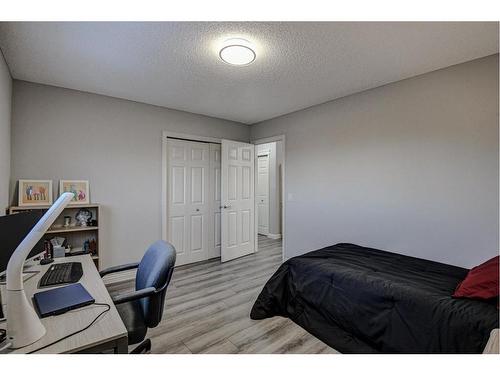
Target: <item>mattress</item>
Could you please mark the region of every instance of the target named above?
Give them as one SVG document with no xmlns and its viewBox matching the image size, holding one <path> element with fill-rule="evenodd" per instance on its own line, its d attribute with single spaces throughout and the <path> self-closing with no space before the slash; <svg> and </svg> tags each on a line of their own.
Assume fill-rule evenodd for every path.
<svg viewBox="0 0 500 375">
<path fill-rule="evenodd" d="M 283 263 L 266 284 L 254 304 L 250 316 L 253 320 L 279 316 L 288 317 L 333 348 L 343 353 L 481 353 L 487 343 L 491 330 L 498 327 L 497 301 L 483 301 L 451 298 L 458 283 L 464 279 L 469 270 L 463 268 L 346 243 L 342 243 L 293 258 Z"/>
</svg>

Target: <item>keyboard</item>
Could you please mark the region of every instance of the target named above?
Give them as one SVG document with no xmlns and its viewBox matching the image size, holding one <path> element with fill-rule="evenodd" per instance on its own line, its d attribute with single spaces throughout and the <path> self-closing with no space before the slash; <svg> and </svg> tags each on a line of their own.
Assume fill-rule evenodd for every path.
<svg viewBox="0 0 500 375">
<path fill-rule="evenodd" d="M 44 287 L 64 284 L 73 283 L 79 281 L 83 274 L 82 265 L 78 262 L 69 262 L 67 263 L 58 263 L 51 265 L 47 271 L 40 280 L 39 287 Z"/>
</svg>

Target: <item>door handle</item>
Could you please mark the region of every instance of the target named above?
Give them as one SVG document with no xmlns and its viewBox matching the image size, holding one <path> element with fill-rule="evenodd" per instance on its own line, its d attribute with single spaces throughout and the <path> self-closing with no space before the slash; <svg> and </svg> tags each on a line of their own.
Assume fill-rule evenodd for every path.
<svg viewBox="0 0 500 375">
<path fill-rule="evenodd" d="M 227 209 L 231 207 L 230 205 L 224 205 L 219 208 Z"/>
</svg>

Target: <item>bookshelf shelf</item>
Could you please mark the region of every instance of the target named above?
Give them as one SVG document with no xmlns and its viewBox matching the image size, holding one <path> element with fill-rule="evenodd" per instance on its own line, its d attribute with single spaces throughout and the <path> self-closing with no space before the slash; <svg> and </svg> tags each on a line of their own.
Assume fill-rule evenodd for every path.
<svg viewBox="0 0 500 375">
<path fill-rule="evenodd" d="M 90 231 L 97 230 L 100 228 L 97 226 L 89 226 L 85 227 L 81 227 L 57 228 L 53 228 L 49 229 L 46 233 L 48 234 L 53 233 L 68 233 L 75 232 Z"/>
</svg>

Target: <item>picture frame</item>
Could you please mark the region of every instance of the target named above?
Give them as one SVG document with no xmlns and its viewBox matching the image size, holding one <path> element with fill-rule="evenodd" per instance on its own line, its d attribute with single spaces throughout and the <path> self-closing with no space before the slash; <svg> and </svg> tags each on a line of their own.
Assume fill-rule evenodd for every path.
<svg viewBox="0 0 500 375">
<path fill-rule="evenodd" d="M 53 201 L 52 180 L 43 180 L 23 179 L 19 179 L 18 182 L 18 206 L 22 207 L 31 206 L 42 206 L 51 205 Z"/>
<path fill-rule="evenodd" d="M 79 205 L 86 204 L 90 204 L 90 200 L 89 181 L 87 180 L 59 180 L 59 195 L 61 195 L 65 192 L 73 192 L 74 196 L 73 200 L 70 201 L 69 206 Z"/>
</svg>

